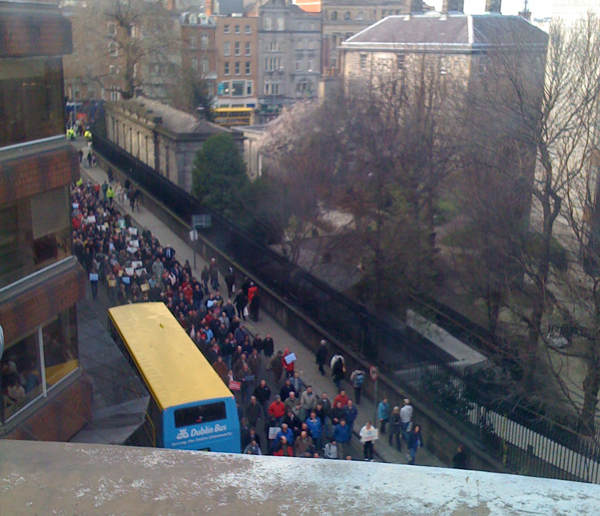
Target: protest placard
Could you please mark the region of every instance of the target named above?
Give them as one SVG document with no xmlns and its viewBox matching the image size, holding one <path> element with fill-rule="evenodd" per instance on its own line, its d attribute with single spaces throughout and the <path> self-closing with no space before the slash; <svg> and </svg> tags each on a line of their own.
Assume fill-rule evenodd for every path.
<svg viewBox="0 0 600 516">
<path fill-rule="evenodd" d="M 287 364 L 289 364 L 297 360 L 297 358 L 295 354 L 293 353 L 287 354 L 284 358 Z"/>
<path fill-rule="evenodd" d="M 134 269 L 131 267 L 127 267 L 126 266 L 125 271 L 128 276 L 133 276 L 134 272 Z"/>
<path fill-rule="evenodd" d="M 141 268 L 136 270 L 135 269 L 135 273 L 139 278 L 142 274 L 147 273 L 147 272 L 145 268 Z"/>
<path fill-rule="evenodd" d="M 281 429 L 280 427 L 269 427 L 268 439 L 270 440 L 274 440 Z"/>
<path fill-rule="evenodd" d="M 131 228 L 128 228 L 129 233 L 134 236 L 138 234 L 138 229 L 134 227 L 129 227 Z"/>
<path fill-rule="evenodd" d="M 230 381 L 229 384 L 229 389 L 233 391 L 237 391 L 241 390 L 241 382 L 234 381 Z"/>
</svg>

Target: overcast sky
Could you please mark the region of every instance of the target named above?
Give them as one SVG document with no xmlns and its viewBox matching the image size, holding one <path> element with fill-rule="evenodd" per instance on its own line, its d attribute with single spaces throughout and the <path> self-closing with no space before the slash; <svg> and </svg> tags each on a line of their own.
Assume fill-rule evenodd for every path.
<svg viewBox="0 0 600 516">
<path fill-rule="evenodd" d="M 529 0 L 529 8 L 534 18 L 541 18 L 551 16 L 552 12 L 552 0 Z M 502 13 L 506 15 L 517 14 L 524 7 L 524 0 L 502 0 Z M 484 13 L 485 7 L 485 0 L 465 0 L 465 13 L 470 14 L 477 14 Z M 439 11 L 442 6 L 442 0 L 426 0 L 426 3 L 434 6 Z"/>
</svg>

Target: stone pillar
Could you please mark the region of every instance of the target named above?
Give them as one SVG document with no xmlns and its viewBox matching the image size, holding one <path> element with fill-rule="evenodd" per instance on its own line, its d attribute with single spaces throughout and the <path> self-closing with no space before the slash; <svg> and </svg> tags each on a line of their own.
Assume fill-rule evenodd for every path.
<svg viewBox="0 0 600 516">
<path fill-rule="evenodd" d="M 485 9 L 486 12 L 491 13 L 495 13 L 500 14 L 501 10 L 502 0 L 486 0 Z"/>
<path fill-rule="evenodd" d="M 442 11 L 443 14 L 447 14 L 450 12 L 464 12 L 464 0 L 443 0 Z M 490 0 L 485 0 L 488 1 Z"/>
</svg>

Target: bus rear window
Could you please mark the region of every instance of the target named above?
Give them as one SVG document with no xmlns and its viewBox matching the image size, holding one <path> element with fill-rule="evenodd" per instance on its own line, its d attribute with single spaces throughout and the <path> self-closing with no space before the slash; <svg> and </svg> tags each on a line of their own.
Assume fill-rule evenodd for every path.
<svg viewBox="0 0 600 516">
<path fill-rule="evenodd" d="M 178 409 L 174 411 L 175 427 L 178 428 L 216 421 L 226 419 L 226 408 L 224 402 L 216 402 L 218 403 L 213 403 Z"/>
</svg>

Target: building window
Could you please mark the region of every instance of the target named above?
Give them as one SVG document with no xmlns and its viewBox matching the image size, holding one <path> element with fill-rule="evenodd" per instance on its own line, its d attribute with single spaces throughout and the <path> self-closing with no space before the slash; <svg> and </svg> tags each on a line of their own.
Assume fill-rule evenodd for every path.
<svg viewBox="0 0 600 516">
<path fill-rule="evenodd" d="M 116 75 L 117 71 L 117 69 L 115 65 L 110 65 L 109 67 L 109 71 L 110 75 Z"/>
<path fill-rule="evenodd" d="M 198 59 L 196 58 L 192 58 L 191 61 L 191 66 L 193 70 L 197 70 L 198 68 Z"/>
<path fill-rule="evenodd" d="M 398 71 L 400 71 L 404 70 L 405 62 L 405 56 L 404 54 L 400 54 L 396 56 L 396 67 Z"/>
<path fill-rule="evenodd" d="M 312 22 L 309 25 L 309 30 L 313 31 L 316 30 L 316 23 Z"/>
<path fill-rule="evenodd" d="M 265 95 L 269 95 L 270 93 L 270 84 L 267 80 L 264 85 L 264 93 Z"/>
<path fill-rule="evenodd" d="M 277 18 L 277 30 L 279 31 L 283 31 L 284 29 L 284 20 L 282 17 L 278 17 L 280 18 Z"/>
<path fill-rule="evenodd" d="M 247 75 L 251 75 L 251 62 L 247 61 L 245 63 L 245 74 Z"/>
<path fill-rule="evenodd" d="M 250 56 L 251 54 L 251 42 L 246 42 L 245 45 L 245 54 L 246 56 Z"/>
<path fill-rule="evenodd" d="M 71 255 L 71 240 L 69 234 L 69 214 L 68 193 L 66 188 L 60 188 L 24 199 L 0 209 L 0 288 L 23 278 Z"/>
<path fill-rule="evenodd" d="M 229 75 L 230 73 L 230 64 L 227 60 L 225 63 L 224 61 L 224 75 Z"/>
<path fill-rule="evenodd" d="M 303 48 L 303 41 L 302 39 L 298 39 L 296 42 L 296 49 L 298 50 L 302 50 Z"/>
<path fill-rule="evenodd" d="M 208 48 L 208 36 L 206 35 L 202 35 L 201 38 L 201 47 L 203 50 Z"/>
<path fill-rule="evenodd" d="M 253 82 L 251 81 L 246 81 L 246 96 L 251 96 L 253 93 Z"/>
<path fill-rule="evenodd" d="M 263 24 L 264 30 L 266 30 L 270 31 L 272 27 L 272 22 L 271 18 L 267 17 L 265 18 L 264 19 Z"/>
<path fill-rule="evenodd" d="M 301 31 L 303 28 L 303 26 L 301 22 L 297 22 L 296 26 L 296 30 Z"/>
<path fill-rule="evenodd" d="M 230 42 L 224 42 L 224 56 L 228 57 L 229 55 L 230 57 Z"/>
<path fill-rule="evenodd" d="M 234 67 L 234 71 L 235 75 L 240 75 L 240 62 L 235 62 Z"/>
<path fill-rule="evenodd" d="M 222 83 L 221 84 L 218 91 L 219 95 L 225 96 L 229 96 L 230 94 L 230 85 L 229 81 L 226 81 Z"/>
<path fill-rule="evenodd" d="M 308 65 L 307 70 L 308 72 L 312 72 L 313 70 L 313 60 L 308 60 Z"/>
<path fill-rule="evenodd" d="M 365 54 L 360 54 L 360 69 L 366 69 L 367 67 L 367 55 Z"/>
<path fill-rule="evenodd" d="M 234 28 L 234 33 L 236 34 L 240 34 L 241 32 L 240 25 L 235 25 Z"/>
<path fill-rule="evenodd" d="M 240 56 L 240 42 L 238 41 L 237 40 L 234 44 L 234 48 L 235 56 Z"/>
<path fill-rule="evenodd" d="M 109 42 L 109 46 L 108 44 L 109 50 L 109 56 L 112 57 L 118 57 L 118 44 L 115 42 Z"/>
<path fill-rule="evenodd" d="M 331 14 L 331 20 L 336 20 L 338 19 L 338 15 L 337 11 L 333 11 Z"/>
<path fill-rule="evenodd" d="M 347 21 L 351 20 L 351 13 L 349 12 L 345 12 L 344 16 L 344 20 Z"/>
<path fill-rule="evenodd" d="M 204 73 L 208 73 L 209 71 L 209 63 L 208 59 L 203 59 L 202 62 L 202 72 Z"/>
<path fill-rule="evenodd" d="M 232 87 L 231 96 L 234 97 L 242 97 L 244 96 L 245 88 L 245 81 L 232 81 Z"/>
<path fill-rule="evenodd" d="M 301 71 L 302 67 L 302 61 L 301 59 L 297 59 L 296 62 L 296 71 Z"/>
<path fill-rule="evenodd" d="M 118 90 L 116 89 L 114 89 L 110 91 L 110 100 L 112 101 L 116 101 L 120 99 L 120 95 Z"/>
<path fill-rule="evenodd" d="M 309 40 L 308 43 L 308 49 L 310 50 L 314 50 L 315 48 L 315 41 L 311 40 Z"/>
<path fill-rule="evenodd" d="M 196 49 L 197 47 L 197 36 L 195 35 L 191 36 L 190 37 L 190 48 L 192 49 Z"/>
<path fill-rule="evenodd" d="M 230 32 L 230 25 L 226 24 L 225 26 L 224 24 L 224 34 L 229 34 Z"/>
<path fill-rule="evenodd" d="M 245 34 L 251 34 L 251 26 L 249 25 L 245 25 Z"/>
<path fill-rule="evenodd" d="M 364 20 L 364 13 L 361 11 L 359 11 L 357 17 L 358 20 Z"/>
<path fill-rule="evenodd" d="M 114 22 L 109 22 L 108 25 L 108 33 L 110 37 L 116 37 L 117 33 L 117 24 Z"/>
</svg>

